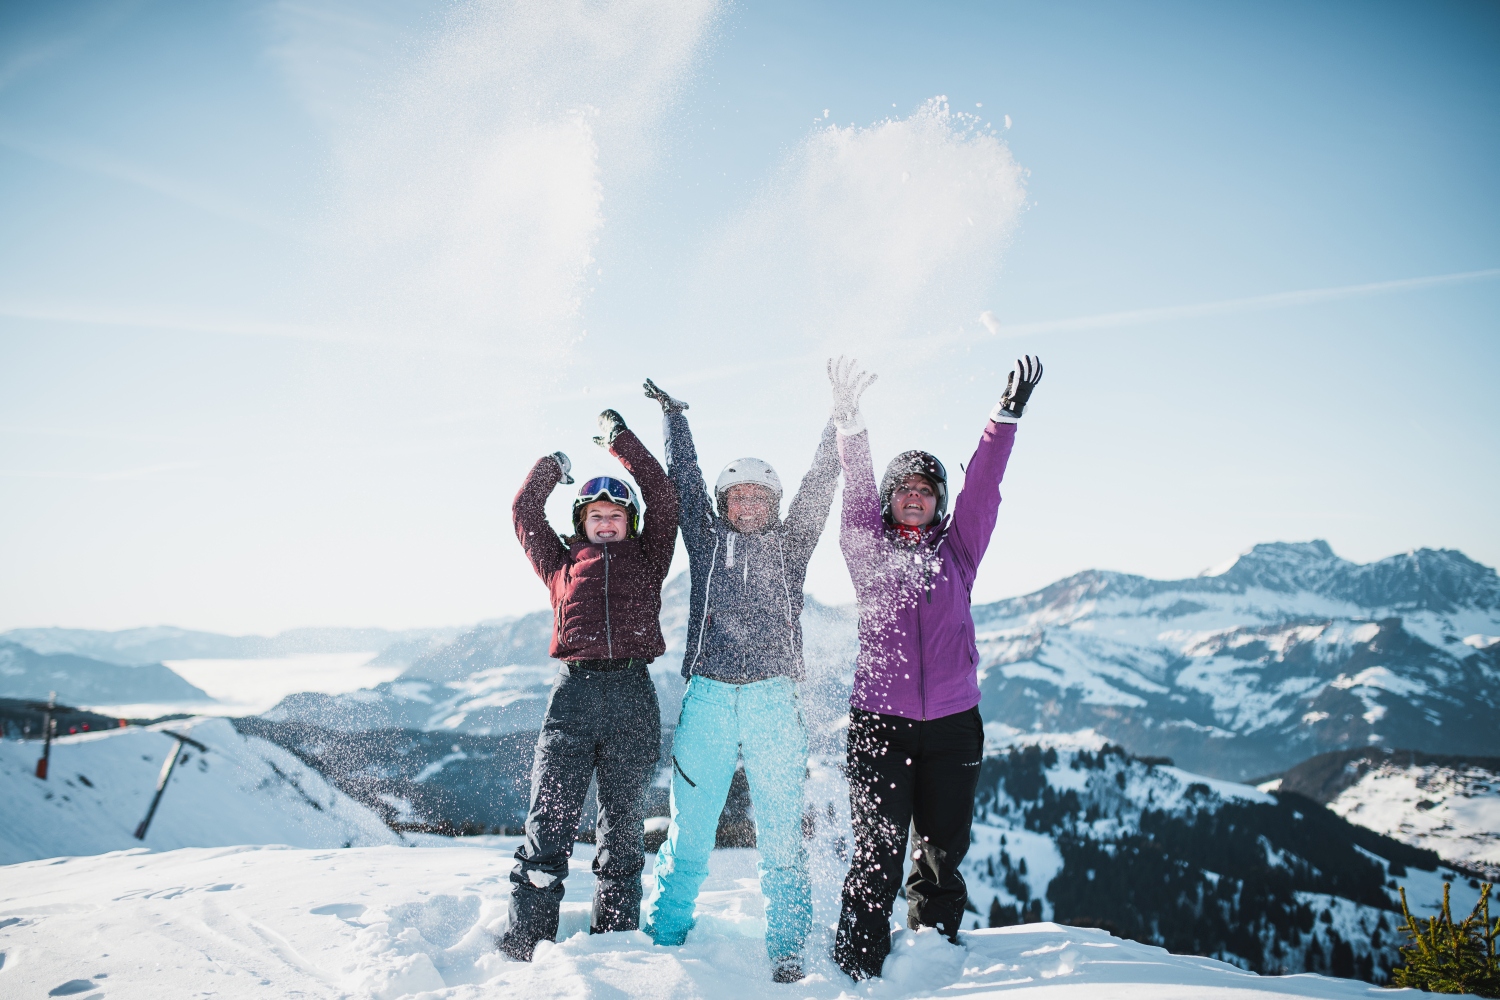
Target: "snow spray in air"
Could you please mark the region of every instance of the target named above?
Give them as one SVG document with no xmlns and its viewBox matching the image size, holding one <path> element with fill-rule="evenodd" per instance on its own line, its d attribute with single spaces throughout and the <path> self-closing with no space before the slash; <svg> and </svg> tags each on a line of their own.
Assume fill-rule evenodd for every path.
<svg viewBox="0 0 1500 1000">
<path fill-rule="evenodd" d="M 815 129 L 790 155 L 763 192 L 724 233 L 705 282 L 721 321 L 741 325 L 763 339 L 767 330 L 785 331 L 796 343 L 787 346 L 838 353 L 857 343 L 862 357 L 874 361 L 880 348 L 896 346 L 916 330 L 945 329 L 973 320 L 995 278 L 1001 254 L 1025 204 L 1025 173 L 991 124 L 979 116 L 953 110 L 945 97 L 934 97 L 906 118 L 890 118 L 868 126 L 830 124 Z"/>
<path fill-rule="evenodd" d="M 542 357 L 556 362 L 572 338 L 604 216 L 607 184 L 651 159 L 653 128 L 693 64 L 719 8 L 713 0 L 668 4 L 643 0 L 610 3 L 473 0 L 455 7 L 426 49 L 404 63 L 375 102 L 344 123 L 335 144 L 336 189 L 325 254 L 340 293 L 331 305 L 344 318 L 381 338 L 502 353 L 513 361 Z"/>
</svg>

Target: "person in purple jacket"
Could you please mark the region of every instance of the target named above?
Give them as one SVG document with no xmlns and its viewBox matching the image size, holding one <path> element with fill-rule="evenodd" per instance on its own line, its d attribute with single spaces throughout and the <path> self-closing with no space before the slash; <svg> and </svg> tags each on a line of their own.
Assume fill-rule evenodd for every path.
<svg viewBox="0 0 1500 1000">
<path fill-rule="evenodd" d="M 858 410 L 859 397 L 875 378 L 841 358 L 828 364 L 845 482 L 840 540 L 859 603 L 859 649 L 846 748 L 855 849 L 844 885 L 833 958 L 855 980 L 879 976 L 891 946 L 890 919 L 902 872 L 909 826 L 915 829 L 911 872 L 906 881 L 909 927 L 934 926 L 956 943 L 966 903 L 966 886 L 959 869 L 970 844 L 972 812 L 984 740 L 970 591 L 997 521 L 1000 485 L 1022 413 L 1042 373 L 1041 363 L 1029 356 L 1013 370 L 984 430 L 949 518 L 947 474 L 941 462 L 927 452 L 907 451 L 892 460 L 877 488 L 868 437 Z"/>
</svg>

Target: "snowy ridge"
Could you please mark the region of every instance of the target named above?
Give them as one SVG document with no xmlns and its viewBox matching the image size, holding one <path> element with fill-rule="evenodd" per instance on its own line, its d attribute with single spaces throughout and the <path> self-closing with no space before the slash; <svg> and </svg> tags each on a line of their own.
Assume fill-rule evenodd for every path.
<svg viewBox="0 0 1500 1000">
<path fill-rule="evenodd" d="M 1460 758 L 1400 750 L 1368 750 L 1328 754 L 1306 761 L 1264 786 L 1297 791 L 1327 805 L 1331 810 L 1349 820 L 1409 844 L 1435 851 L 1447 861 L 1462 863 L 1493 880 L 1500 876 L 1500 758 Z"/>
<path fill-rule="evenodd" d="M 1389 995 L 1366 983 L 1304 975 L 1265 979 L 1211 959 L 1172 955 L 1158 948 L 1116 938 L 1102 930 L 1043 923 L 963 932 L 957 948 L 932 932 L 899 932 L 882 980 L 856 986 L 836 972 L 822 947 L 810 948 L 807 979 L 793 988 L 772 984 L 763 946 L 764 917 L 756 887 L 754 851 L 715 851 L 700 902 L 699 923 L 681 948 L 655 948 L 641 932 L 587 935 L 591 849 L 581 844 L 572 861 L 558 944 L 541 944 L 533 964 L 508 962 L 493 948 L 494 937 L 505 928 L 513 838 L 487 838 L 438 851 L 375 847 L 336 851 L 236 848 L 183 850 L 160 854 L 124 853 L 10 867 L 0 893 L 0 991 L 19 996 L 76 993 L 129 1000 L 212 992 L 215 996 L 468 1000 L 497 997 L 566 998 L 601 996 L 666 1000 L 731 997 L 890 998 L 1034 996 L 1067 1000 L 1121 998 L 1351 998 Z"/>
<path fill-rule="evenodd" d="M 1418 746 L 1433 752 L 1479 754 L 1500 752 L 1500 647 L 1483 641 L 1500 630 L 1500 584 L 1494 571 L 1451 551 L 1421 550 L 1363 566 L 1340 559 L 1323 542 L 1258 545 L 1217 574 L 1170 582 L 1096 570 L 1082 573 L 1027 596 L 976 608 L 984 717 L 1022 732 L 1093 729 L 1138 753 L 1171 756 L 1194 771 L 1242 780 L 1283 770 L 1316 753 L 1354 746 Z"/>
<path fill-rule="evenodd" d="M 0 827 L 0 865 L 61 856 L 78 856 L 145 847 L 154 850 L 253 843 L 317 847 L 392 844 L 401 841 L 377 815 L 338 790 L 323 775 L 272 743 L 240 734 L 224 719 L 199 719 L 62 737 L 52 744 L 49 781 L 34 777 L 41 742 L 0 740 L 0 801 L 4 802 L 4 823 Z M 143 843 L 134 839 L 133 832 L 147 812 L 164 759 L 177 741 L 162 729 L 185 733 L 210 749 L 206 754 L 186 746 Z"/>
<path fill-rule="evenodd" d="M 1215 573 L 1171 582 L 1099 570 L 1081 573 L 1023 597 L 976 607 L 983 713 L 987 722 L 1030 733 L 1091 729 L 1138 754 L 1171 758 L 1198 773 L 1242 781 L 1278 773 L 1315 754 L 1349 747 L 1398 746 L 1473 756 L 1500 752 L 1500 578 L 1457 552 L 1425 549 L 1362 565 L 1338 558 L 1324 542 L 1259 544 Z M 411 637 L 410 665 L 394 680 L 342 694 L 305 691 L 285 698 L 264 716 L 271 720 L 348 731 L 403 729 L 497 736 L 538 728 L 555 666 L 547 657 L 551 616 L 543 612 L 479 626 L 436 648 L 415 648 L 435 637 Z M 803 619 L 809 677 L 831 704 L 848 689 L 856 647 L 854 609 L 826 607 L 809 598 Z M 678 671 L 686 627 L 687 576 L 681 573 L 664 589 L 662 623 L 670 648 L 652 667 L 665 724 L 674 723 L 683 685 Z"/>
<path fill-rule="evenodd" d="M 170 626 L 155 626 L 114 631 L 61 628 L 22 628 L 0 633 L 0 640 L 13 642 L 44 654 L 69 653 L 120 665 L 137 665 L 184 659 L 251 659 L 316 654 L 380 650 L 386 662 L 406 662 L 458 636 L 460 628 L 440 628 L 393 631 L 376 628 L 296 628 L 271 636 L 234 636 L 183 629 Z"/>
<path fill-rule="evenodd" d="M 70 653 L 43 653 L 14 642 L 0 640 L 0 696 L 46 701 L 49 692 L 56 692 L 60 702 L 83 703 L 96 706 L 127 702 L 172 701 L 208 706 L 215 700 L 165 665 L 158 663 L 124 666 Z"/>
<path fill-rule="evenodd" d="M 1416 746 L 1435 753 L 1500 754 L 1500 642 L 1500 581 L 1493 570 L 1448 550 L 1420 550 L 1362 566 L 1339 558 L 1323 542 L 1259 544 L 1216 574 L 1169 582 L 1104 571 L 1084 572 L 1023 597 L 975 607 L 984 719 L 1023 733 L 1093 730 L 1138 754 L 1171 757 L 1192 771 L 1239 781 L 1275 773 L 1326 750 L 1368 746 Z M 538 727 L 554 665 L 546 657 L 551 618 L 543 612 L 480 627 L 416 661 L 394 682 L 347 695 L 297 695 L 283 701 L 266 718 L 336 729 L 411 728 L 499 735 Z M 828 607 L 809 599 L 803 619 L 809 675 L 833 698 L 850 682 L 856 643 L 853 609 Z M 674 723 L 683 685 L 677 673 L 685 632 L 687 581 L 683 573 L 664 588 L 662 622 L 670 650 L 652 666 L 665 723 Z"/>
</svg>

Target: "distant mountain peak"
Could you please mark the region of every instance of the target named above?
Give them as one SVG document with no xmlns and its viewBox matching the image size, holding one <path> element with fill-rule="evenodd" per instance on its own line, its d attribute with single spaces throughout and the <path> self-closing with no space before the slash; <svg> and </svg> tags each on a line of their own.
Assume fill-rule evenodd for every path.
<svg viewBox="0 0 1500 1000">
<path fill-rule="evenodd" d="M 1217 571 L 1209 571 L 1201 576 L 1218 578 L 1226 583 L 1248 587 L 1259 587 L 1278 592 L 1321 591 L 1332 577 L 1354 565 L 1336 555 L 1325 540 L 1318 539 L 1306 542 L 1273 542 L 1257 544 Z"/>
<path fill-rule="evenodd" d="M 1206 570 L 1194 579 L 1213 589 L 1243 590 L 1257 588 L 1284 594 L 1305 592 L 1352 603 L 1363 608 L 1402 611 L 1426 610 L 1444 613 L 1463 607 L 1491 610 L 1500 608 L 1500 579 L 1494 569 L 1481 565 L 1457 550 L 1420 548 L 1363 565 L 1338 556 L 1324 539 L 1307 541 L 1259 543 L 1225 564 Z"/>
</svg>

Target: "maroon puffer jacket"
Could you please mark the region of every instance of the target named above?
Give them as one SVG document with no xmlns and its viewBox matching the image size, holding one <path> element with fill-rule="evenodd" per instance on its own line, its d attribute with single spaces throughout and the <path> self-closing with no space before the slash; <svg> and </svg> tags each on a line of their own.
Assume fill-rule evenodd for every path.
<svg viewBox="0 0 1500 1000">
<path fill-rule="evenodd" d="M 619 433 L 609 450 L 636 481 L 645 504 L 644 529 L 635 539 L 601 545 L 582 540 L 566 546 L 549 524 L 545 512 L 546 500 L 561 478 L 559 465 L 549 455 L 536 462 L 513 503 L 513 519 L 519 540 L 538 575 L 548 585 L 554 620 L 550 656 L 564 660 L 631 658 L 650 660 L 665 653 L 665 642 L 660 629 L 661 589 L 672 559 L 678 528 L 678 497 L 665 472 L 631 430 Z"/>
</svg>

